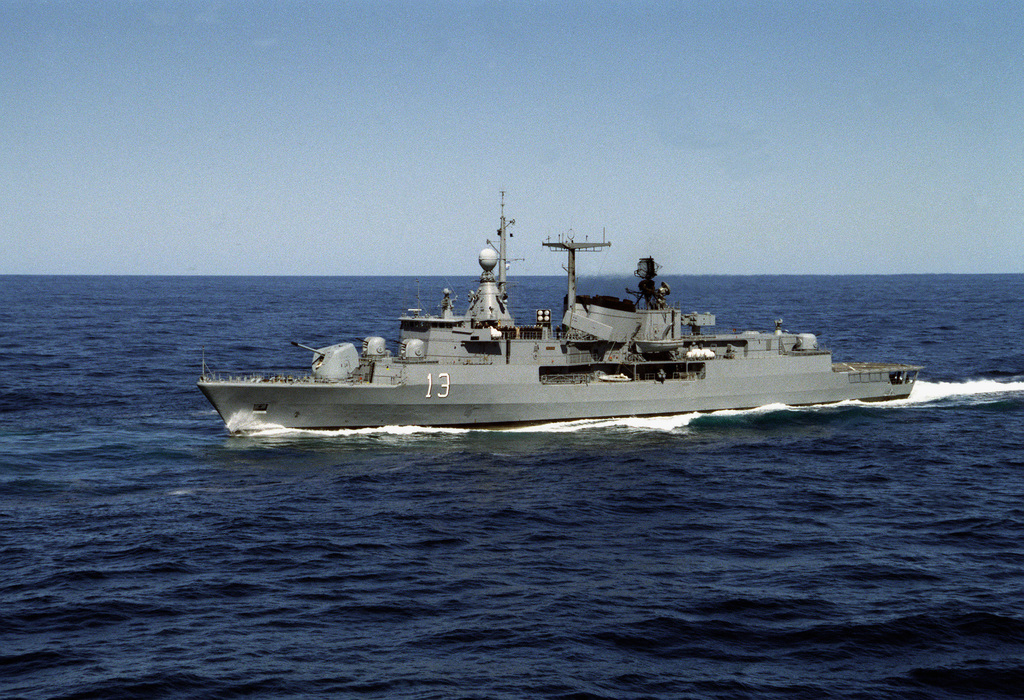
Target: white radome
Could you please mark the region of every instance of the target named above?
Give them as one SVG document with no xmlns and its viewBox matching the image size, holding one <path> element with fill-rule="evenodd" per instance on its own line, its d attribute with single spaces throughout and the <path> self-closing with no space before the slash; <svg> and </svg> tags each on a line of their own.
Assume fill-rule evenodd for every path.
<svg viewBox="0 0 1024 700">
<path fill-rule="evenodd" d="M 480 251 L 479 258 L 479 264 L 484 271 L 492 271 L 499 261 L 499 254 L 491 248 L 485 248 Z"/>
</svg>

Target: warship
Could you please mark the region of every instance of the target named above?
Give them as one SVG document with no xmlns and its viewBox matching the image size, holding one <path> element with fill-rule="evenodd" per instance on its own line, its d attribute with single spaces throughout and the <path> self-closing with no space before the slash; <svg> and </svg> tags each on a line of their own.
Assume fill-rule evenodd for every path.
<svg viewBox="0 0 1024 700">
<path fill-rule="evenodd" d="M 364 338 L 359 349 L 349 341 L 318 348 L 291 343 L 312 353 L 311 372 L 298 376 L 255 374 L 228 378 L 208 371 L 205 360 L 198 385 L 233 434 L 278 427 L 317 430 L 403 426 L 497 427 L 583 419 L 666 415 L 782 404 L 794 406 L 834 403 L 847 400 L 884 401 L 909 397 L 921 366 L 879 362 L 833 362 L 831 351 L 820 346 L 814 333 L 788 333 L 777 320 L 774 331 L 712 332 L 716 317 L 712 313 L 684 312 L 669 300 L 670 286 L 655 281 L 659 266 L 652 257 L 640 259 L 635 275 L 640 279 L 631 299 L 577 293 L 576 253 L 610 247 L 609 241 L 576 240 L 567 234 L 541 244 L 567 255 L 567 292 L 559 315 L 539 308 L 529 325 L 517 325 L 510 310 L 507 277 L 507 241 L 514 219 L 506 220 L 503 195 L 496 247 L 489 239 L 477 258 L 482 269 L 477 290 L 470 293 L 466 313 L 456 313 L 451 290 L 445 288 L 437 315 L 411 309 L 399 319 L 400 340 L 395 354 L 381 335 Z"/>
</svg>

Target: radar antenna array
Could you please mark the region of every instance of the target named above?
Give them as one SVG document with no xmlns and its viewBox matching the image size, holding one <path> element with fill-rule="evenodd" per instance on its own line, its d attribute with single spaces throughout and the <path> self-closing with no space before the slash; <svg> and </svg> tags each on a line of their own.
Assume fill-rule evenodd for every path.
<svg viewBox="0 0 1024 700">
<path fill-rule="evenodd" d="M 652 309 L 663 308 L 667 306 L 665 299 L 670 293 L 670 286 L 663 281 L 659 287 L 655 286 L 654 278 L 661 266 L 655 262 L 654 257 L 646 257 L 639 260 L 637 268 L 634 272 L 635 276 L 641 278 L 637 290 L 626 289 L 627 293 L 632 294 L 638 303 L 642 300 L 647 308 Z"/>
</svg>

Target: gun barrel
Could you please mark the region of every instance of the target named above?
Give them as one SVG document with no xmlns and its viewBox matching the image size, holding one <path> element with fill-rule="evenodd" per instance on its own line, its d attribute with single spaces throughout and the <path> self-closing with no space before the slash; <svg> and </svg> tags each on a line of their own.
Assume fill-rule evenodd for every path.
<svg viewBox="0 0 1024 700">
<path fill-rule="evenodd" d="M 299 343 L 292 340 L 291 344 L 297 347 L 308 350 L 318 355 L 323 355 L 324 353 L 319 350 Z"/>
</svg>

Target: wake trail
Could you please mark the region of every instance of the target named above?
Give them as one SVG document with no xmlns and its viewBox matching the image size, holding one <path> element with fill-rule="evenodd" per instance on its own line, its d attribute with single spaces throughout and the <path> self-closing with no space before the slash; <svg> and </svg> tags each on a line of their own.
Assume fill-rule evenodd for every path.
<svg viewBox="0 0 1024 700">
<path fill-rule="evenodd" d="M 926 403 L 961 397 L 974 397 L 1024 392 L 1024 382 L 1001 382 L 994 380 L 970 380 L 962 382 L 940 382 L 918 381 L 915 385 L 909 398 L 894 402 L 902 405 Z"/>
</svg>

